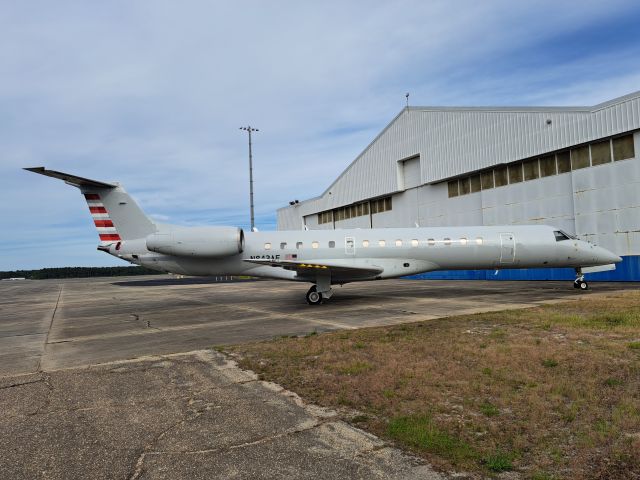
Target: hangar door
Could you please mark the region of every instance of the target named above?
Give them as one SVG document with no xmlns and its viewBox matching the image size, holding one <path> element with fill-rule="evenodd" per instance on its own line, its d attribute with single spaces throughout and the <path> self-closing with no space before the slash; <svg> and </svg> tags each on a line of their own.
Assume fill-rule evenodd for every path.
<svg viewBox="0 0 640 480">
<path fill-rule="evenodd" d="M 408 189 L 418 187 L 421 183 L 420 158 L 421 157 L 417 156 L 400 162 L 403 185 L 404 189 Z"/>
</svg>

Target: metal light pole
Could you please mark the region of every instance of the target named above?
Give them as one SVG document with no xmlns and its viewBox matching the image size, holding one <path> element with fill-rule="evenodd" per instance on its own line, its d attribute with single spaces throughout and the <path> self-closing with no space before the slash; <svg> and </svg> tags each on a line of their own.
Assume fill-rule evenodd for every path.
<svg viewBox="0 0 640 480">
<path fill-rule="evenodd" d="M 249 172 L 250 194 L 250 215 L 251 231 L 253 232 L 255 228 L 254 213 L 254 205 L 253 182 L 253 177 L 252 154 L 252 132 L 257 132 L 260 130 L 251 127 L 250 125 L 246 127 L 241 127 L 238 129 L 243 130 L 248 132 L 249 154 Z"/>
</svg>

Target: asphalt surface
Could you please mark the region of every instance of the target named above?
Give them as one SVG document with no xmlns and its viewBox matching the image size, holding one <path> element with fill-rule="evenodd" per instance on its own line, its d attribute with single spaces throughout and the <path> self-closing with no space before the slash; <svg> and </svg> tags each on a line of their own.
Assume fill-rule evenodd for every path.
<svg viewBox="0 0 640 480">
<path fill-rule="evenodd" d="M 459 314 L 538 305 L 639 286 L 635 284 L 593 284 L 590 292 L 575 291 L 569 282 L 473 282 L 397 280 L 355 284 L 339 288 L 329 302 L 312 308 L 303 299 L 308 286 L 274 281 L 217 284 L 207 279 L 139 278 L 0 282 L 0 430 L 0 479 L 145 478 L 372 478 L 442 478 L 422 462 L 339 420 L 335 413 L 303 404 L 296 396 L 234 367 L 223 357 L 211 350 L 212 346 L 321 331 L 400 323 Z"/>
</svg>

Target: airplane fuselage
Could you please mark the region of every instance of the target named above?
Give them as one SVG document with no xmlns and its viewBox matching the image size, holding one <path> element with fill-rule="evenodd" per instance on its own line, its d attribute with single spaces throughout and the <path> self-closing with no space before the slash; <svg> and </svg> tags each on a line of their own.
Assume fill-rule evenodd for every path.
<svg viewBox="0 0 640 480">
<path fill-rule="evenodd" d="M 111 248 L 109 253 L 136 264 L 163 271 L 191 275 L 240 275 L 308 281 L 310 276 L 278 267 L 278 262 L 291 261 L 308 262 L 311 274 L 315 265 L 330 264 L 353 268 L 375 268 L 382 270 L 369 279 L 392 278 L 436 270 L 477 269 L 502 269 L 544 267 L 585 267 L 617 262 L 620 258 L 606 250 L 575 238 L 564 237 L 557 238 L 558 229 L 542 225 L 491 226 L 316 230 L 257 232 L 245 232 L 244 251 L 230 257 L 211 258 L 164 255 L 148 251 L 143 240 L 124 241 L 119 251 Z M 353 278 L 343 275 L 333 279 L 332 284 L 365 279 L 361 274 Z"/>
</svg>

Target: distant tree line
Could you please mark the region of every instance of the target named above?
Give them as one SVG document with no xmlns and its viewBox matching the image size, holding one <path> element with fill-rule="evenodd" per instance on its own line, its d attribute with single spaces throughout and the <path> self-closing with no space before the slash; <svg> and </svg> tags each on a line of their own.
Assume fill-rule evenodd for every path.
<svg viewBox="0 0 640 480">
<path fill-rule="evenodd" d="M 5 271 L 0 271 L 0 279 L 17 278 L 23 277 L 29 279 L 47 279 L 70 278 L 102 277 L 107 276 L 123 276 L 146 275 L 153 275 L 163 273 L 138 266 L 115 266 L 113 267 L 75 267 L 45 268 L 37 270 L 27 270 Z"/>
</svg>

